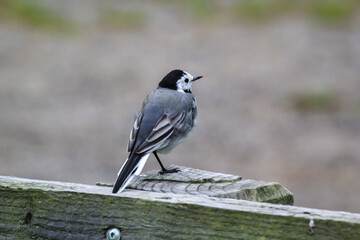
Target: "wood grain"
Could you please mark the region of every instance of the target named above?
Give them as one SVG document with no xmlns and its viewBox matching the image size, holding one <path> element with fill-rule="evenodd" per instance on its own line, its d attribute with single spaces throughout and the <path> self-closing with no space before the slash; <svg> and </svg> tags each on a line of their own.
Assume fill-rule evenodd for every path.
<svg viewBox="0 0 360 240">
<path fill-rule="evenodd" d="M 360 233 L 360 214 L 322 210 L 266 203 L 261 203 L 235 199 L 176 193 L 151 192 L 136 190 L 126 190 L 119 194 L 111 194 L 111 188 L 98 186 L 69 183 L 32 180 L 13 177 L 0 177 L 0 239 L 104 239 L 107 229 L 115 227 L 121 230 L 122 239 L 359 239 Z M 309 224 L 312 218 L 314 223 L 313 233 L 309 233 Z"/>
<path fill-rule="evenodd" d="M 170 166 L 170 168 L 179 168 L 181 171 L 175 174 L 168 174 L 160 175 L 158 170 L 151 171 L 139 176 L 136 176 L 128 188 L 145 191 L 169 193 L 181 194 L 202 195 L 213 197 L 238 199 L 263 202 L 292 205 L 294 201 L 293 194 L 278 183 L 252 180 L 248 179 L 244 181 L 241 176 L 219 173 L 190 168 L 179 166 Z"/>
</svg>

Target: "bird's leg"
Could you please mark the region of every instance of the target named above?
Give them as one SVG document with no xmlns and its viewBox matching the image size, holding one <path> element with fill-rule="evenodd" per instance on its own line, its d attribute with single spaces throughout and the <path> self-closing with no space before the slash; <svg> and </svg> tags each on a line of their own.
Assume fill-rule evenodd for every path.
<svg viewBox="0 0 360 240">
<path fill-rule="evenodd" d="M 171 173 L 179 172 L 181 170 L 178 168 L 166 169 L 161 162 L 159 157 L 158 156 L 156 151 L 153 152 L 153 153 L 160 165 L 162 170 L 158 173 L 160 174 Z"/>
<path fill-rule="evenodd" d="M 168 169 L 165 168 L 160 160 L 160 158 L 158 156 L 156 151 L 153 152 L 153 153 L 155 156 L 157 160 L 160 165 L 163 172 L 164 172 Z"/>
</svg>

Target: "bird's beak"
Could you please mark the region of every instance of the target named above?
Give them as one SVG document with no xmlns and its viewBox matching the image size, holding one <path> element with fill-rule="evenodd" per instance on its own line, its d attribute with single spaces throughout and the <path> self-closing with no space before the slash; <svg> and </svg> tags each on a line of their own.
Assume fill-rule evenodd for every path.
<svg viewBox="0 0 360 240">
<path fill-rule="evenodd" d="M 194 79 L 192 80 L 193 82 L 197 80 L 198 80 L 204 76 L 197 76 L 192 78 Z"/>
</svg>

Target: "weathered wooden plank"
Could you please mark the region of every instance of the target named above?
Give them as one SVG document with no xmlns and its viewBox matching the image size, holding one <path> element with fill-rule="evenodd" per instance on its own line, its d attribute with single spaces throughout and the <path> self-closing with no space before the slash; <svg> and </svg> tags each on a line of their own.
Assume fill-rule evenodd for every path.
<svg viewBox="0 0 360 240">
<path fill-rule="evenodd" d="M 122 239 L 359 239 L 360 233 L 360 214 L 312 209 L 307 208 L 211 197 L 204 195 L 197 195 L 151 192 L 135 190 L 127 190 L 117 195 L 111 194 L 111 188 L 71 183 L 53 182 L 17 178 L 12 177 L 0 177 L 0 239 L 105 239 L 106 230 L 114 226 L 121 230 Z M 313 234 L 309 234 L 309 223 L 312 219 L 315 225 Z"/>
<path fill-rule="evenodd" d="M 134 178 L 134 180 L 127 188 L 139 190 L 156 192 L 199 195 L 203 195 L 211 197 L 228 198 L 247 200 L 261 202 L 265 202 L 281 204 L 292 205 L 294 201 L 293 194 L 285 188 L 279 184 L 274 182 L 266 182 L 247 179 L 248 180 L 243 180 L 241 176 L 236 176 L 228 174 L 218 173 L 179 166 L 171 166 L 171 168 L 179 168 L 181 171 L 175 174 L 166 174 L 162 175 L 158 174 L 158 170 L 154 170 Z"/>
</svg>

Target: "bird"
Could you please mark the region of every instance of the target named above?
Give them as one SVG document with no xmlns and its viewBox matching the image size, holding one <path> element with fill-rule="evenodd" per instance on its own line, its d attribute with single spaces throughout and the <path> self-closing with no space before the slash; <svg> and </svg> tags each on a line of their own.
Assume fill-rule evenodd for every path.
<svg viewBox="0 0 360 240">
<path fill-rule="evenodd" d="M 196 125 L 197 117 L 197 107 L 196 100 L 192 92 L 192 84 L 203 76 L 193 76 L 189 73 L 182 70 L 176 69 L 171 71 L 159 82 L 158 87 L 149 94 L 143 102 L 141 109 L 136 115 L 131 131 L 127 147 L 128 157 L 120 169 L 112 191 L 112 193 L 122 192 L 135 176 L 140 174 L 148 158 L 151 153 L 155 156 L 161 168 L 160 174 L 180 172 L 179 168 L 165 168 L 160 159 L 158 153 L 163 154 L 168 153 L 186 138 Z"/>
</svg>

